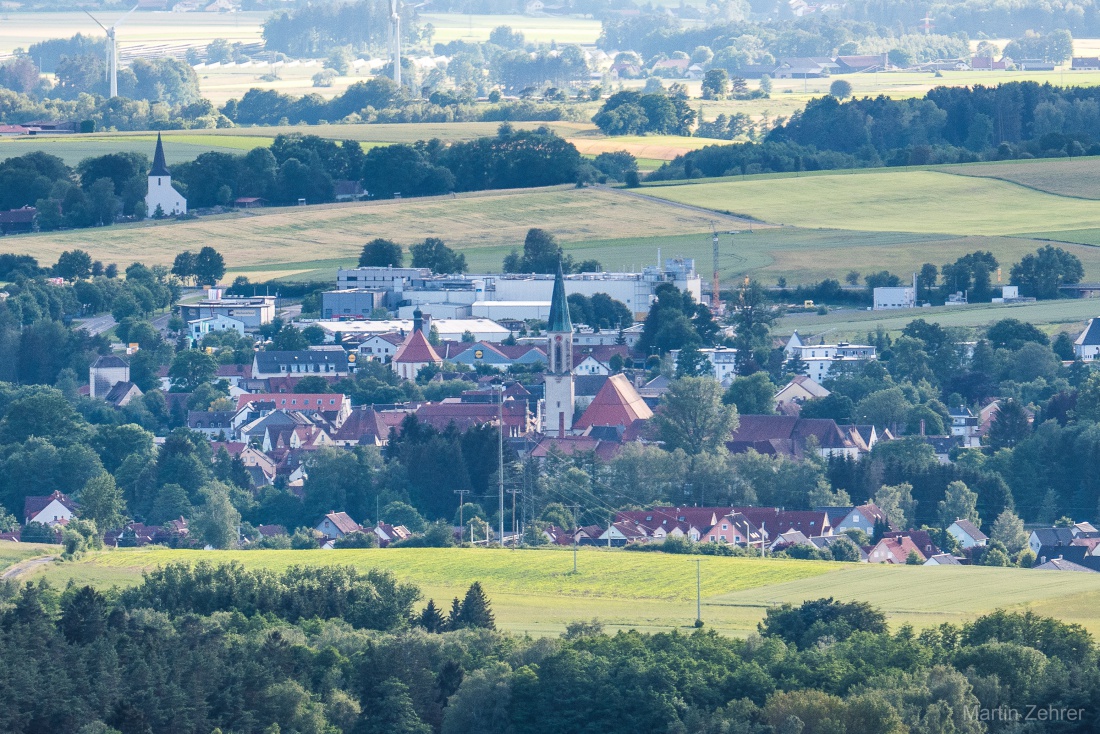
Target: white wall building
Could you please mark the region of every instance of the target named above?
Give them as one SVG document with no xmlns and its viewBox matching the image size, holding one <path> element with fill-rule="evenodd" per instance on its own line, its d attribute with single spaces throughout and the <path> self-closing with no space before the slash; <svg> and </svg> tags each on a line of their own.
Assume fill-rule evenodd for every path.
<svg viewBox="0 0 1100 734">
<path fill-rule="evenodd" d="M 232 330 L 243 336 L 245 332 L 245 325 L 243 321 L 223 315 L 219 313 L 213 316 L 193 320 L 188 322 L 188 330 L 193 340 L 200 341 L 207 333 Z"/>
<path fill-rule="evenodd" d="M 1096 360 L 1098 355 L 1100 355 L 1100 319 L 1090 319 L 1085 329 L 1075 341 L 1074 346 L 1075 358 L 1088 362 Z"/>
<path fill-rule="evenodd" d="M 152 218 L 158 215 L 158 208 L 160 216 L 170 216 L 187 213 L 187 202 L 183 195 L 172 186 L 170 171 L 167 167 L 160 133 L 158 133 L 157 143 L 153 163 L 149 173 L 147 194 L 145 198 L 146 210 L 146 218 Z"/>
<path fill-rule="evenodd" d="M 867 345 L 855 345 L 847 343 L 812 345 L 803 344 L 796 333 L 785 348 L 789 357 L 797 356 L 808 365 L 806 374 L 812 379 L 819 383 L 826 378 L 836 363 L 854 363 L 877 359 L 876 347 Z"/>
<path fill-rule="evenodd" d="M 874 287 L 874 310 L 910 309 L 916 307 L 916 288 L 912 286 L 902 287 Z"/>
</svg>

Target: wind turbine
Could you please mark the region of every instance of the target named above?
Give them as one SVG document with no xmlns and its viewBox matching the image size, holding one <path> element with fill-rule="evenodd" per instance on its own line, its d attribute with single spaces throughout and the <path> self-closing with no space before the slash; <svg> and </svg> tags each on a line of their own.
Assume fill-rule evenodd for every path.
<svg viewBox="0 0 1100 734">
<path fill-rule="evenodd" d="M 84 11 L 90 18 L 106 32 L 108 44 L 107 53 L 107 69 L 110 91 L 110 99 L 118 96 L 117 74 L 118 70 L 118 52 L 116 34 L 116 28 L 131 14 L 140 6 L 136 4 L 132 9 L 118 19 L 110 27 L 106 27 L 88 11 Z"/>
<path fill-rule="evenodd" d="M 401 76 L 401 49 L 400 26 L 399 0 L 390 0 L 390 45 L 391 59 L 393 63 L 393 79 L 396 85 L 400 87 L 402 83 Z"/>
</svg>

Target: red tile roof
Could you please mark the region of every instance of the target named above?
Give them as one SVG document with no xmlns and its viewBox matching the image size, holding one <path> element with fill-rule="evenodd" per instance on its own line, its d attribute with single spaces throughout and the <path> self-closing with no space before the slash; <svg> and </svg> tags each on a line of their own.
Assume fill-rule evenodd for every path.
<svg viewBox="0 0 1100 734">
<path fill-rule="evenodd" d="M 433 363 L 437 364 L 442 361 L 421 330 L 413 330 L 396 352 L 393 358 L 394 363 L 407 363 L 422 364 Z"/>
<path fill-rule="evenodd" d="M 630 426 L 637 420 L 647 420 L 653 417 L 652 411 L 626 377 L 622 375 L 613 375 L 606 381 L 584 413 L 574 424 L 574 430 L 583 430 L 591 426 Z"/>
</svg>

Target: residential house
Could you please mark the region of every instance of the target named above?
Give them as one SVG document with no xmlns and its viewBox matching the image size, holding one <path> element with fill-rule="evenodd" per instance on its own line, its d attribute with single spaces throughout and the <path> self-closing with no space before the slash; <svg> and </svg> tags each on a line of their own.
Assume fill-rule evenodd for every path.
<svg viewBox="0 0 1100 734">
<path fill-rule="evenodd" d="M 554 525 L 550 525 L 542 530 L 542 534 L 548 543 L 561 546 L 572 545 L 575 541 L 574 536 L 567 531 Z"/>
<path fill-rule="evenodd" d="M 344 447 L 361 445 L 384 446 L 388 442 L 389 428 L 378 411 L 371 406 L 362 406 L 353 409 L 338 430 L 331 435 L 334 445 Z"/>
<path fill-rule="evenodd" d="M 132 382 L 127 381 L 116 383 L 103 397 L 104 401 L 117 408 L 123 407 L 127 405 L 133 400 L 143 394 L 141 390 Z"/>
<path fill-rule="evenodd" d="M 386 547 L 394 542 L 407 539 L 413 535 L 404 525 L 393 526 L 379 521 L 372 530 L 378 539 L 380 547 Z"/>
<path fill-rule="evenodd" d="M 811 544 L 818 549 L 827 550 L 832 546 L 843 539 L 851 540 L 847 536 L 840 534 L 829 536 L 821 536 L 811 537 L 808 539 Z M 868 558 L 868 554 L 863 548 L 856 546 L 859 553 L 859 562 L 867 563 Z"/>
<path fill-rule="evenodd" d="M 1095 360 L 1100 352 L 1100 319 L 1092 318 L 1089 321 L 1085 329 L 1074 342 L 1074 352 L 1077 359 L 1087 362 Z"/>
<path fill-rule="evenodd" d="M 620 522 L 614 522 L 596 538 L 594 544 L 605 545 L 612 547 L 620 547 L 633 542 L 644 542 L 649 539 L 649 534 L 640 524 L 627 520 Z"/>
<path fill-rule="evenodd" d="M 933 541 L 930 534 L 926 531 L 922 530 L 911 530 L 902 531 L 891 531 L 883 534 L 883 538 L 908 538 L 921 552 L 925 558 L 930 557 L 941 552 L 941 550 Z"/>
<path fill-rule="evenodd" d="M 191 430 L 202 433 L 212 440 L 220 437 L 229 438 L 233 437 L 235 432 L 234 421 L 238 411 L 232 410 L 226 411 L 189 411 L 187 417 L 187 427 Z"/>
<path fill-rule="evenodd" d="M 818 547 L 804 534 L 798 530 L 788 530 L 776 536 L 772 543 L 767 548 L 772 551 L 782 550 L 791 546 L 802 545 L 812 547 Z"/>
<path fill-rule="evenodd" d="M 829 517 L 834 532 L 839 534 L 849 530 L 860 530 L 869 536 L 873 535 L 877 523 L 884 523 L 887 527 L 891 527 L 889 519 L 885 513 L 872 502 L 861 505 L 849 507 L 818 507 L 814 510 L 826 513 Z"/>
<path fill-rule="evenodd" d="M 716 380 L 720 382 L 723 386 L 727 387 L 737 375 L 736 370 L 736 361 L 737 349 L 725 347 L 699 348 L 699 353 L 708 360 Z M 674 367 L 678 365 L 679 350 L 671 350 Z"/>
<path fill-rule="evenodd" d="M 1051 528 L 1041 528 L 1033 530 L 1030 535 L 1028 545 L 1031 551 L 1038 557 L 1042 548 L 1058 548 L 1071 545 L 1074 539 L 1073 528 L 1061 527 L 1053 527 Z"/>
<path fill-rule="evenodd" d="M 234 423 L 237 428 L 275 411 L 297 412 L 307 416 L 316 414 L 338 429 L 351 413 L 351 401 L 347 396 L 336 393 L 250 393 L 238 396 Z"/>
<path fill-rule="evenodd" d="M 668 59 L 657 62 L 652 69 L 653 73 L 658 76 L 673 77 L 682 77 L 686 75 L 691 65 L 690 59 L 682 58 Z"/>
<path fill-rule="evenodd" d="M 290 351 L 262 351 L 256 353 L 252 370 L 252 378 L 257 379 L 275 378 L 291 375 L 302 377 L 313 375 L 328 377 L 346 377 L 349 373 L 348 353 L 341 347 Z"/>
<path fill-rule="evenodd" d="M 789 358 L 796 356 L 806 363 L 808 376 L 820 383 L 828 376 L 834 364 L 853 364 L 876 359 L 876 347 L 868 345 L 856 345 L 845 342 L 813 345 L 802 344 L 796 332 L 785 349 Z"/>
<path fill-rule="evenodd" d="M 353 180 L 338 180 L 333 182 L 334 188 L 334 199 L 339 202 L 352 201 L 358 201 L 366 196 L 366 192 L 359 181 Z"/>
<path fill-rule="evenodd" d="M 741 514 L 758 529 L 765 540 L 772 539 L 785 532 L 796 530 L 808 538 L 834 535 L 834 530 L 827 512 L 819 511 L 791 511 L 769 507 L 738 507 L 731 510 Z"/>
<path fill-rule="evenodd" d="M 453 398 L 436 403 L 426 403 L 421 405 L 414 411 L 418 421 L 442 431 L 452 424 L 461 431 L 484 424 L 498 425 L 503 418 L 505 436 L 509 438 L 518 438 L 526 435 L 535 428 L 527 407 L 527 401 L 506 398 L 503 403 L 469 403 Z"/>
<path fill-rule="evenodd" d="M 726 445 L 731 453 L 743 453 L 753 449 L 762 454 L 799 459 L 811 444 L 820 457 L 844 457 L 858 459 L 860 455 L 859 447 L 841 431 L 833 419 L 804 419 L 792 416 L 774 415 L 741 415 L 739 425 Z"/>
<path fill-rule="evenodd" d="M 369 336 L 360 343 L 357 349 L 360 360 L 388 363 L 400 347 L 405 342 L 405 336 L 397 333 L 389 333 Z"/>
<path fill-rule="evenodd" d="M 823 398 L 832 393 L 807 375 L 797 375 L 774 395 L 777 411 L 785 413 L 784 406 L 789 405 L 801 405 L 808 400 Z"/>
<path fill-rule="evenodd" d="M 1051 559 L 1032 568 L 1036 570 L 1045 570 L 1094 573 L 1100 572 L 1091 568 L 1060 558 Z"/>
<path fill-rule="evenodd" d="M 4 235 L 29 233 L 33 231 L 37 208 L 30 206 L 25 206 L 20 208 L 0 212 L 0 234 Z"/>
<path fill-rule="evenodd" d="M 895 538 L 883 538 L 868 552 L 868 563 L 879 563 L 905 565 L 908 561 L 910 554 L 915 553 L 922 565 L 928 558 L 907 535 Z"/>
<path fill-rule="evenodd" d="M 962 448 L 968 448 L 980 447 L 979 420 L 966 406 L 957 406 L 949 411 L 951 422 L 951 437 L 962 437 Z"/>
<path fill-rule="evenodd" d="M 959 559 L 952 555 L 947 553 L 942 553 L 931 556 L 923 565 L 928 566 L 955 566 L 962 565 Z"/>
<path fill-rule="evenodd" d="M 989 537 L 967 519 L 957 519 L 947 528 L 947 532 L 955 538 L 963 549 L 969 549 L 975 547 L 984 546 L 988 543 Z"/>
<path fill-rule="evenodd" d="M 344 537 L 349 534 L 356 532 L 362 532 L 362 527 L 348 516 L 345 512 L 333 512 L 325 515 L 315 529 L 323 538 L 331 540 L 336 540 Z"/>
<path fill-rule="evenodd" d="M 67 496 L 59 491 L 55 491 L 51 494 L 46 496 L 29 496 L 25 498 L 24 507 L 24 524 L 38 523 L 54 527 L 67 524 L 75 515 L 78 505 Z"/>
<path fill-rule="evenodd" d="M 745 515 L 739 512 L 731 512 L 721 517 L 712 527 L 705 529 L 702 537 L 708 542 L 727 543 L 746 547 L 759 544 L 764 540 L 761 532 Z"/>
</svg>

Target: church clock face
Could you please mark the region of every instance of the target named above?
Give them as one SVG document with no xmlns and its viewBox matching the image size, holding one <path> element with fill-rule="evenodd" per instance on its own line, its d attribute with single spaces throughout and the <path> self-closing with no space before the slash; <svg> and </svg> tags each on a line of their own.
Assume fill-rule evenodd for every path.
<svg viewBox="0 0 1100 734">
<path fill-rule="evenodd" d="M 555 337 L 555 339 L 557 342 L 561 342 L 562 341 L 562 337 L 559 335 Z"/>
</svg>

